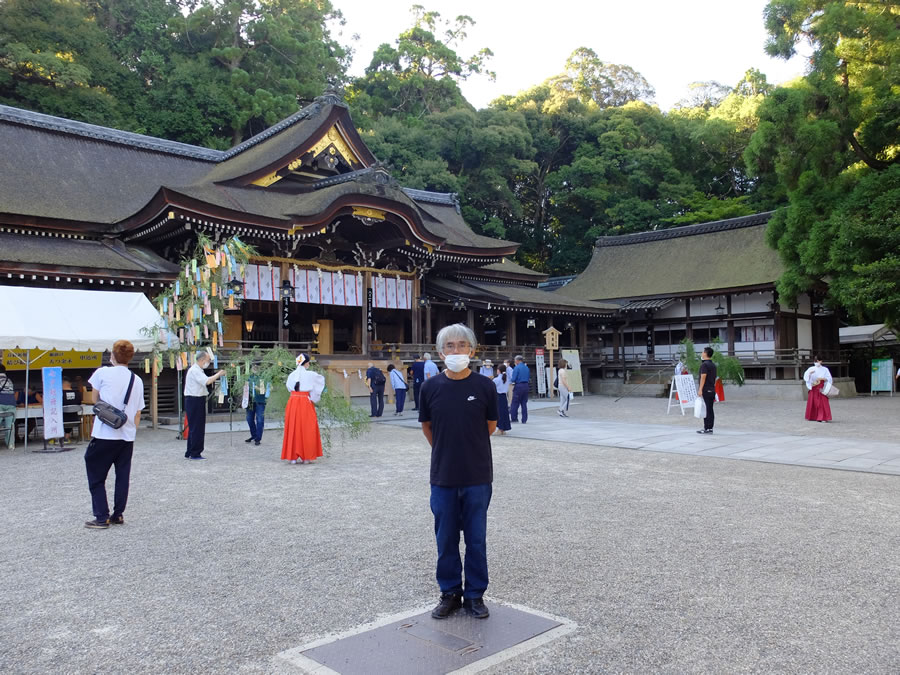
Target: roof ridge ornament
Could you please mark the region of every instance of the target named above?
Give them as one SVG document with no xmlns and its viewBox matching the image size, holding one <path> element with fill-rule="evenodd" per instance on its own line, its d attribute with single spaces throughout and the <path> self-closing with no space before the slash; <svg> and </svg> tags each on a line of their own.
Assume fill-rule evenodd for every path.
<svg viewBox="0 0 900 675">
<path fill-rule="evenodd" d="M 323 105 L 331 105 L 340 106 L 346 108 L 348 107 L 335 84 L 329 83 L 323 94 L 315 98 L 314 101 Z"/>
</svg>

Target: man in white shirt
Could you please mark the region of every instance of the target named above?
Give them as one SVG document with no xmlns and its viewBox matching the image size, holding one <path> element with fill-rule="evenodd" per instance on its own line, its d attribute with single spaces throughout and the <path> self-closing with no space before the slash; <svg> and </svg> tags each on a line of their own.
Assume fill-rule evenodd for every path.
<svg viewBox="0 0 900 675">
<path fill-rule="evenodd" d="M 479 374 L 493 379 L 494 375 L 494 368 L 491 360 L 486 358 L 483 362 L 479 370 Z"/>
<path fill-rule="evenodd" d="M 111 524 L 124 525 L 123 513 L 127 502 L 133 446 L 141 411 L 144 407 L 143 384 L 127 367 L 134 353 L 133 344 L 126 340 L 118 340 L 112 347 L 110 359 L 111 367 L 98 368 L 88 380 L 92 387 L 93 403 L 101 400 L 124 411 L 126 418 L 125 425 L 116 429 L 102 422 L 98 416 L 94 418 L 92 437 L 85 454 L 86 471 L 92 500 L 94 519 L 85 523 L 85 527 L 92 529 L 107 529 Z M 115 466 L 115 483 L 113 512 L 110 516 L 105 484 L 111 466 Z"/>
<path fill-rule="evenodd" d="M 185 457 L 190 460 L 203 460 L 202 451 L 204 450 L 205 434 L 206 408 L 208 393 L 207 386 L 211 384 L 224 375 L 226 371 L 220 370 L 209 378 L 203 371 L 210 366 L 212 359 L 210 352 L 205 348 L 196 353 L 195 362 L 188 370 L 185 377 L 184 396 L 184 407 L 188 425 L 188 433 Z"/>
</svg>

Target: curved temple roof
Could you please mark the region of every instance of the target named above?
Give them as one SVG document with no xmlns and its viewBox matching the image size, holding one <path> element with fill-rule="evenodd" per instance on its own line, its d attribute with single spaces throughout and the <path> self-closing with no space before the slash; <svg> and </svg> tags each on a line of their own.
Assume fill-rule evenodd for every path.
<svg viewBox="0 0 900 675">
<path fill-rule="evenodd" d="M 355 130 L 346 107 L 335 96 L 326 94 L 291 116 L 228 151 L 219 151 L 59 118 L 0 105 L 0 142 L 6 151 L 0 157 L 0 219 L 13 223 L 29 223 L 69 232 L 114 233 L 149 226 L 169 209 L 169 198 L 187 197 L 198 212 L 211 217 L 290 231 L 296 224 L 313 223 L 333 212 L 337 202 L 392 211 L 413 224 L 412 234 L 443 253 L 458 253 L 495 258 L 515 252 L 518 244 L 475 234 L 461 216 L 455 195 L 402 188 L 382 169 Z M 301 185 L 279 180 L 306 153 L 326 147 L 332 141 L 345 150 L 352 172 Z M 376 172 L 385 179 L 374 180 Z"/>
</svg>

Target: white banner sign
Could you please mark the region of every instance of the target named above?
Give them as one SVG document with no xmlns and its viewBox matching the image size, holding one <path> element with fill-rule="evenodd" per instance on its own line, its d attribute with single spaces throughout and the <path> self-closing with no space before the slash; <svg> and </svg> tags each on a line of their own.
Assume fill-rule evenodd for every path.
<svg viewBox="0 0 900 675">
<path fill-rule="evenodd" d="M 537 388 L 538 394 L 547 394 L 547 379 L 544 353 L 544 349 L 536 349 L 535 364 L 535 368 L 537 380 Z"/>
<path fill-rule="evenodd" d="M 676 375 L 672 379 L 668 404 L 667 409 L 667 415 L 673 404 L 673 398 L 677 396 L 677 401 L 683 416 L 686 409 L 693 409 L 694 403 L 698 395 L 696 385 L 692 375 Z"/>
<path fill-rule="evenodd" d="M 46 367 L 42 369 L 43 389 L 43 405 L 44 439 L 51 439 L 64 437 L 62 402 L 62 367 Z"/>
</svg>

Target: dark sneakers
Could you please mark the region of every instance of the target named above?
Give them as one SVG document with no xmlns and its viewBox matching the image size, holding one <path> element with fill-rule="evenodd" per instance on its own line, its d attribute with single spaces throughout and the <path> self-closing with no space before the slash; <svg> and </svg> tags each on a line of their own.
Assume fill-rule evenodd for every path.
<svg viewBox="0 0 900 675">
<path fill-rule="evenodd" d="M 108 529 L 110 525 L 108 520 L 101 521 L 95 518 L 96 519 L 85 522 L 85 528 L 92 529 Z"/>
<path fill-rule="evenodd" d="M 713 433 L 713 430 L 711 429 L 705 429 L 701 430 L 697 430 L 697 433 L 700 434 L 709 434 Z"/>
<path fill-rule="evenodd" d="M 434 619 L 446 619 L 452 613 L 462 606 L 462 600 L 461 595 L 454 593 L 442 594 L 438 605 L 432 610 L 431 615 Z"/>
<path fill-rule="evenodd" d="M 115 515 L 110 517 L 109 524 L 114 525 L 124 525 L 125 521 L 122 515 L 115 516 Z"/>
<path fill-rule="evenodd" d="M 245 443 L 249 443 L 248 444 L 254 441 L 255 439 L 252 437 L 251 437 L 247 439 L 246 438 Z"/>
<path fill-rule="evenodd" d="M 473 599 L 467 599 L 463 601 L 463 605 L 469 615 L 477 619 L 485 619 L 489 617 L 489 611 L 484 603 L 482 598 L 475 598 Z"/>
</svg>

